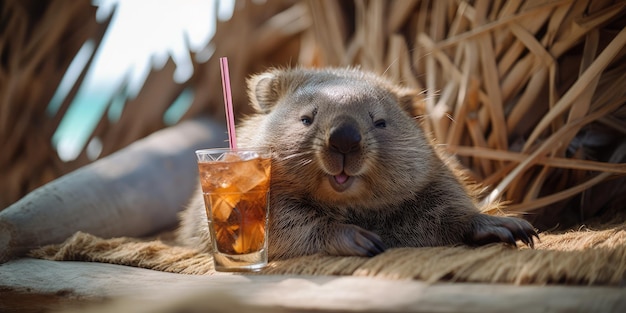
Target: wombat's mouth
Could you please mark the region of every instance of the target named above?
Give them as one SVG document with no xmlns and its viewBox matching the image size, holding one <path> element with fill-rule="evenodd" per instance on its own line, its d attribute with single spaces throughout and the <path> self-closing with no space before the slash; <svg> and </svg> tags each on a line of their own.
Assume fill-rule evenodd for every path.
<svg viewBox="0 0 626 313">
<path fill-rule="evenodd" d="M 348 189 L 352 184 L 355 179 L 353 176 L 350 176 L 343 172 L 337 175 L 329 175 L 329 181 L 331 186 L 334 190 L 338 192 L 342 192 Z"/>
</svg>

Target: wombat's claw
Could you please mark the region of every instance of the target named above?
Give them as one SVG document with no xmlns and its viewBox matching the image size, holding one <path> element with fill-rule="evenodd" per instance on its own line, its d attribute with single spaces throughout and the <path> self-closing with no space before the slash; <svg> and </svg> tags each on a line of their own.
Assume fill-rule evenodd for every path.
<svg viewBox="0 0 626 313">
<path fill-rule="evenodd" d="M 386 247 L 380 238 L 376 234 L 366 231 L 361 232 L 362 237 L 358 236 L 356 239 L 358 245 L 365 248 L 367 256 L 371 257 L 379 254 L 385 251 Z M 368 239 L 363 241 L 363 238 Z"/>
<path fill-rule="evenodd" d="M 385 251 L 386 247 L 378 235 L 354 225 L 345 224 L 337 228 L 337 234 L 327 248 L 327 252 L 332 255 L 355 256 L 365 256 L 372 257 Z"/>
<path fill-rule="evenodd" d="M 517 247 L 516 241 L 519 240 L 532 249 L 534 249 L 534 238 L 540 240 L 538 234 L 531 224 L 524 220 L 510 217 L 491 217 L 498 220 L 492 220 L 486 225 L 481 225 L 475 229 L 470 240 L 472 244 L 482 245 L 497 242 L 503 242 Z"/>
<path fill-rule="evenodd" d="M 538 241 L 540 241 L 539 236 L 535 228 L 528 222 L 524 220 L 520 219 L 511 218 L 511 222 L 515 224 L 512 228 L 510 225 L 505 225 L 513 234 L 514 238 L 520 240 L 525 244 L 532 249 L 534 249 L 534 238 L 537 238 Z"/>
</svg>

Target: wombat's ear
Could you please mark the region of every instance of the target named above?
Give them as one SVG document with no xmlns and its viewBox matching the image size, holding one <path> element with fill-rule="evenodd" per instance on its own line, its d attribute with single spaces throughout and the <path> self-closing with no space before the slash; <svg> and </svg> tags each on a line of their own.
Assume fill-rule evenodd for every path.
<svg viewBox="0 0 626 313">
<path fill-rule="evenodd" d="M 257 112 L 264 113 L 270 112 L 278 100 L 281 94 L 279 79 L 279 72 L 274 70 L 250 77 L 247 82 L 248 88 L 248 94 L 252 105 Z"/>
<path fill-rule="evenodd" d="M 396 94 L 398 98 L 398 102 L 402 109 L 406 112 L 412 117 L 424 114 L 424 98 L 422 94 L 413 89 L 407 88 L 402 88 L 398 90 L 397 89 Z"/>
</svg>

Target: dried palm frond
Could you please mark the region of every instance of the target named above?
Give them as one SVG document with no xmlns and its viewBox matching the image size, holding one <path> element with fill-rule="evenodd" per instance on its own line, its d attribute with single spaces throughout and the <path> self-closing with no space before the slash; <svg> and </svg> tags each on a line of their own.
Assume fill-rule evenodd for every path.
<svg viewBox="0 0 626 313">
<path fill-rule="evenodd" d="M 78 78 L 74 88 L 70 90 L 68 95 L 55 112 L 49 113 L 48 106 L 56 91 L 67 69 L 77 53 L 89 38 L 93 40 L 95 47 L 99 44 L 109 21 L 99 24 L 95 21 L 95 8 L 86 1 L 61 0 L 48 2 L 9 0 L 2 3 L 0 16 L 0 54 L 0 145 L 3 151 L 0 155 L 0 171 L 2 175 L 0 182 L 0 208 L 4 208 L 31 190 L 67 172 L 69 166 L 61 162 L 52 144 L 52 137 L 85 75 L 86 67 Z M 87 64 L 91 63 L 92 55 Z"/>
</svg>

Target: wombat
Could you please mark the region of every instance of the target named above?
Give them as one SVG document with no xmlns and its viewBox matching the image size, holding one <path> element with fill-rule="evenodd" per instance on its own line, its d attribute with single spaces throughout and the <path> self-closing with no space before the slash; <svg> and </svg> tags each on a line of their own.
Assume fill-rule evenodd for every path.
<svg viewBox="0 0 626 313">
<path fill-rule="evenodd" d="M 268 255 L 270 259 L 282 259 L 319 253 L 346 256 L 373 256 L 393 247 L 419 247 L 467 244 L 475 246 L 500 241 L 514 246 L 518 240 L 531 247 L 537 234 L 532 225 L 524 220 L 512 217 L 493 216 L 480 213 L 473 198 L 456 173 L 440 155 L 410 112 L 421 99 L 416 91 L 401 87 L 378 75 L 352 68 L 314 69 L 273 69 L 248 79 L 248 93 L 256 114 L 245 118 L 237 127 L 238 146 L 271 146 L 272 154 Z M 208 251 L 210 243 L 206 215 L 202 197 L 199 192 L 181 216 L 182 222 L 178 234 L 181 240 L 191 246 Z"/>
</svg>

